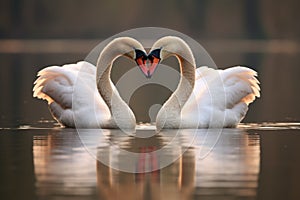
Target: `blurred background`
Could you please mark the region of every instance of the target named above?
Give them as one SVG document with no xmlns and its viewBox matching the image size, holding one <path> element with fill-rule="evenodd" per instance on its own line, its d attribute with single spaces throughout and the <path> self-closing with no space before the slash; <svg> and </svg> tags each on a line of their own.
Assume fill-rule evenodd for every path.
<svg viewBox="0 0 300 200">
<path fill-rule="evenodd" d="M 0 79 L 1 101 L 0 107 L 1 127 L 13 127 L 22 124 L 31 124 L 43 119 L 52 119 L 45 102 L 32 98 L 32 87 L 38 71 L 46 66 L 77 62 L 84 59 L 91 50 L 99 43 L 110 36 L 129 29 L 148 26 L 170 28 L 188 35 L 200 43 L 209 53 L 219 68 L 224 68 L 235 65 L 244 65 L 249 66 L 258 71 L 261 83 L 262 97 L 253 103 L 244 122 L 288 122 L 300 120 L 299 72 L 300 52 L 299 42 L 300 36 L 300 28 L 298 20 L 300 16 L 300 2 L 295 0 L 278 1 L 264 0 L 229 0 L 225 1 L 213 0 L 188 0 L 184 1 L 174 0 L 159 1 L 129 0 L 125 1 L 111 0 L 93 0 L 89 1 L 77 0 L 52 1 L 38 0 L 5 0 L 0 2 Z M 149 121 L 148 108 L 154 103 L 163 102 L 171 92 L 154 86 L 149 88 L 143 88 L 133 95 L 130 105 L 136 114 L 138 121 Z M 115 80 L 121 75 L 114 71 L 113 76 Z M 140 106 L 137 102 L 144 102 Z M 156 95 L 152 96 L 154 90 Z"/>
<path fill-rule="evenodd" d="M 153 193 L 153 198 L 163 193 L 167 196 L 190 199 L 235 199 L 299 199 L 300 160 L 298 155 L 299 149 L 299 123 L 294 123 L 288 131 L 282 127 L 277 128 L 270 125 L 264 129 L 226 129 L 209 158 L 201 161 L 196 153 L 204 147 L 202 137 L 175 163 L 157 173 L 144 175 L 124 173 L 107 168 L 93 159 L 87 152 L 75 129 L 55 129 L 51 120 L 49 129 L 34 128 L 40 127 L 52 118 L 48 110 L 47 103 L 32 97 L 32 89 L 37 72 L 46 66 L 73 63 L 85 59 L 92 49 L 102 41 L 120 32 L 139 27 L 164 27 L 184 33 L 199 42 L 208 52 L 219 68 L 224 68 L 235 65 L 246 65 L 258 71 L 262 91 L 261 97 L 252 104 L 244 121 L 257 123 L 270 122 L 300 122 L 300 96 L 299 92 L 300 58 L 300 11 L 300 1 L 294 0 L 184 0 L 147 0 L 62 0 L 0 0 L 0 102 L 0 187 L 2 199 L 71 199 L 92 199 L 118 195 L 122 198 L 131 198 L 130 194 L 144 194 L 147 200 Z M 138 121 L 149 121 L 148 111 L 151 105 L 164 102 L 171 92 L 154 84 L 141 88 L 134 93 L 130 101 L 130 105 L 136 114 Z M 137 138 L 111 134 L 110 138 L 99 144 L 104 156 L 109 155 L 113 162 L 122 164 L 126 157 L 116 156 L 116 151 L 110 147 L 111 141 L 121 144 L 126 149 L 164 144 L 173 134 L 157 134 L 152 139 L 143 141 Z M 112 79 L 116 82 L 134 63 L 121 58 L 114 65 L 128 64 L 127 68 L 113 68 Z M 184 145 L 190 135 L 183 130 L 182 139 L 164 156 L 170 156 Z M 99 142 L 94 138 L 98 134 L 91 133 L 86 141 Z M 214 139 L 213 134 L 207 134 L 208 138 Z M 111 184 L 107 184 L 108 180 L 113 180 Z M 172 60 L 167 62 L 175 64 Z"/>
</svg>

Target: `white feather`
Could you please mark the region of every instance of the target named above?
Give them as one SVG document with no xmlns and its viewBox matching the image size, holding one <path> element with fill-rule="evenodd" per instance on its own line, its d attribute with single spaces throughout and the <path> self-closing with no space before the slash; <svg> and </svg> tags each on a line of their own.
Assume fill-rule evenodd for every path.
<svg viewBox="0 0 300 200">
<path fill-rule="evenodd" d="M 256 97 L 260 97 L 260 91 L 259 82 L 256 77 L 257 73 L 253 70 L 246 67 L 237 66 L 222 70 L 217 70 L 206 67 L 201 67 L 196 70 L 196 80 L 194 89 L 192 94 L 182 109 L 181 124 L 182 127 L 190 128 L 192 127 L 205 128 L 209 127 L 213 128 L 224 127 L 235 127 L 244 117 L 248 109 L 248 105 L 254 101 Z"/>
<path fill-rule="evenodd" d="M 34 83 L 33 96 L 47 101 L 49 105 L 49 109 L 56 120 L 63 125 L 68 127 L 97 128 L 102 126 L 111 117 L 110 112 L 107 106 L 98 92 L 96 85 L 96 67 L 88 62 L 82 61 L 75 64 L 69 64 L 61 66 L 50 66 L 38 72 L 38 78 Z"/>
</svg>

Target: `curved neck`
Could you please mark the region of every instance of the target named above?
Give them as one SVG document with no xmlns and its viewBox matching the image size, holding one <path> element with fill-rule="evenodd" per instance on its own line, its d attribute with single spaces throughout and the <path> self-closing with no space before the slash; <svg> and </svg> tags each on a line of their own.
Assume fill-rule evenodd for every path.
<svg viewBox="0 0 300 200">
<path fill-rule="evenodd" d="M 177 128 L 180 126 L 181 118 L 181 111 L 183 107 L 189 98 L 193 91 L 195 83 L 195 75 L 196 63 L 190 48 L 184 43 L 179 41 L 176 45 L 176 48 L 172 47 L 172 50 L 168 49 L 168 51 L 167 55 L 171 56 L 175 56 L 178 60 L 180 67 L 180 72 L 181 74 L 179 83 L 177 88 L 170 97 L 165 103 L 160 111 L 157 116 L 156 122 L 158 130 L 164 127 L 169 128 Z"/>
<path fill-rule="evenodd" d="M 107 63 L 108 62 L 104 62 L 104 59 L 99 59 L 97 65 L 97 87 L 100 94 L 103 99 L 110 110 L 111 112 L 112 106 L 112 98 L 115 91 L 115 87 L 112 82 L 110 77 L 111 73 L 112 65 L 113 61 L 111 58 L 111 61 Z M 124 101 L 119 97 L 117 101 L 122 102 Z"/>
<path fill-rule="evenodd" d="M 170 109 L 170 112 L 177 112 L 177 114 L 180 114 L 182 108 L 189 98 L 193 90 L 195 83 L 195 66 L 196 64 L 193 55 L 191 51 L 186 45 L 182 45 L 181 48 L 180 52 L 175 52 L 171 54 L 175 55 L 178 60 L 180 68 L 180 72 L 181 74 L 179 83 L 177 88 L 170 97 L 165 104 L 164 107 Z"/>
<path fill-rule="evenodd" d="M 119 45 L 110 45 L 105 48 L 100 55 L 97 64 L 97 71 L 96 78 L 98 91 L 108 107 L 111 113 L 111 123 L 107 126 L 111 126 L 114 128 L 118 127 L 128 129 L 134 128 L 136 123 L 135 117 L 133 113 L 127 104 L 123 101 L 111 80 L 110 76 L 112 67 L 114 60 L 125 53 L 127 53 L 125 49 L 119 47 L 123 45 L 119 43 Z"/>
<path fill-rule="evenodd" d="M 181 56 L 175 56 L 177 57 L 180 67 L 180 71 L 181 75 L 179 83 L 177 88 L 169 99 L 168 104 L 170 102 L 178 105 L 176 106 L 180 108 L 180 112 L 186 102 L 189 98 L 193 90 L 195 82 L 195 63 L 191 63 Z"/>
</svg>

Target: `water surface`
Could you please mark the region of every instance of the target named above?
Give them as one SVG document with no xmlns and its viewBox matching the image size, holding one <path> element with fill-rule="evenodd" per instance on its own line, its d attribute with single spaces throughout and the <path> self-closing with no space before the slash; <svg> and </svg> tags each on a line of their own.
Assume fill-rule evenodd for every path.
<svg viewBox="0 0 300 200">
<path fill-rule="evenodd" d="M 135 137 L 127 135 L 118 130 L 106 130 L 88 129 L 79 131 L 75 129 L 51 128 L 45 128 L 46 123 L 40 123 L 39 127 L 25 126 L 17 128 L 1 128 L 0 133 L 1 151 L 0 155 L 1 167 L 1 198 L 6 199 L 298 199 L 300 194 L 297 187 L 300 176 L 300 157 L 296 155 L 299 151 L 300 123 L 254 124 L 243 124 L 237 129 L 208 130 L 204 129 L 194 130 L 168 130 L 156 134 L 153 130 L 143 127 L 138 130 Z M 123 152 L 139 153 L 138 157 L 131 157 Z M 121 171 L 116 168 L 131 170 L 135 173 Z M 173 161 L 163 167 L 169 161 Z M 107 166 L 107 162 L 111 167 Z"/>
</svg>

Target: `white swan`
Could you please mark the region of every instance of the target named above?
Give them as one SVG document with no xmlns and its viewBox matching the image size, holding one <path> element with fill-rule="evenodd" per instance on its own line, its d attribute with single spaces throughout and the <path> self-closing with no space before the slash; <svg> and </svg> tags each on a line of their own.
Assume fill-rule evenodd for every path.
<svg viewBox="0 0 300 200">
<path fill-rule="evenodd" d="M 180 38 L 172 36 L 168 36 L 160 39 L 154 44 L 148 57 L 153 62 L 149 70 L 150 76 L 152 75 L 159 62 L 170 56 L 176 56 L 180 64 L 181 78 L 178 87 L 166 102 L 157 114 L 156 123 L 157 130 L 164 128 L 209 128 L 236 127 L 239 122 L 243 119 L 248 109 L 248 105 L 255 100 L 255 98 L 260 96 L 260 92 L 259 82 L 256 78 L 257 74 L 254 70 L 244 67 L 239 66 L 233 67 L 223 70 L 217 70 L 206 67 L 195 68 L 196 64 L 191 50 L 187 44 Z"/>
<path fill-rule="evenodd" d="M 136 61 L 140 66 L 146 68 L 142 65 L 147 56 L 143 47 L 139 42 L 132 38 L 126 37 L 121 37 L 113 40 L 106 46 L 100 54 L 97 64 L 97 68 L 93 65 L 85 61 L 82 61 L 75 64 L 70 64 L 62 66 L 50 66 L 38 72 L 38 78 L 34 83 L 33 96 L 42 99 L 47 100 L 49 105 L 49 109 L 55 119 L 61 124 L 66 127 L 89 128 L 112 128 L 135 129 L 136 123 L 135 116 L 129 107 L 121 98 L 110 78 L 110 74 L 113 62 L 119 56 L 124 55 Z"/>
</svg>

